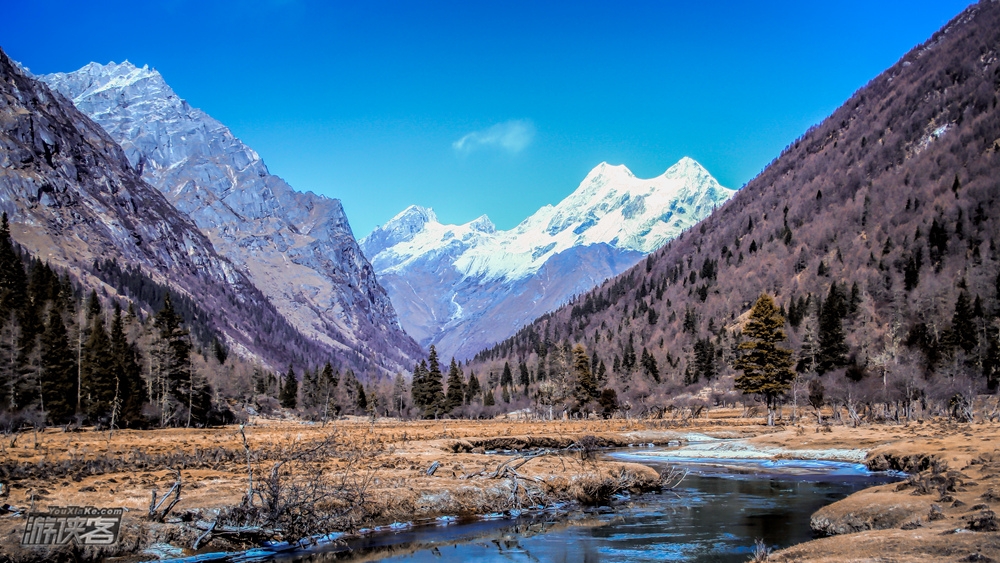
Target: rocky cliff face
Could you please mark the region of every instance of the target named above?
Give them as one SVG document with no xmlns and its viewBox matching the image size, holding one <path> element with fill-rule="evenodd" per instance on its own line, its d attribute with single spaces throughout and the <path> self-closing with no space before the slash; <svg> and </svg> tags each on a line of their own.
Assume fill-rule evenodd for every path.
<svg viewBox="0 0 1000 563">
<path fill-rule="evenodd" d="M 295 191 L 279 177 L 271 175 L 257 153 L 237 139 L 225 126 L 178 97 L 158 72 L 127 63 L 90 64 L 75 72 L 48 75 L 41 78 L 99 124 L 122 148 L 130 164 L 175 206 L 192 220 L 220 254 L 236 265 L 298 331 L 326 346 L 376 359 L 377 363 L 390 370 L 408 367 L 421 350 L 400 328 L 392 304 L 354 238 L 339 200 Z"/>
<path fill-rule="evenodd" d="M 64 98 L 25 74 L 0 50 L 0 206 L 11 218 L 11 236 L 32 254 L 70 272 L 88 287 L 101 288 L 91 265 L 97 260 L 114 259 L 124 266 L 140 267 L 152 277 L 195 299 L 206 310 L 218 312 L 211 321 L 212 327 L 239 353 L 257 357 L 273 365 L 281 365 L 302 353 L 334 354 L 330 348 L 313 345 L 294 330 L 241 271 L 215 252 L 209 240 L 182 214 L 136 173 L 115 141 Z M 269 332 L 276 338 L 260 339 L 255 336 Z"/>
<path fill-rule="evenodd" d="M 638 179 L 626 167 L 601 164 L 586 177 L 575 192 L 555 206 L 547 205 L 509 231 L 498 231 L 485 215 L 465 225 L 441 225 L 432 210 L 412 205 L 360 242 L 391 297 L 406 331 L 424 345 L 435 344 L 441 354 L 465 358 L 513 334 L 518 328 L 614 275 L 619 274 L 697 222 L 735 193 L 721 186 L 702 166 L 686 157 L 656 178 Z"/>
</svg>

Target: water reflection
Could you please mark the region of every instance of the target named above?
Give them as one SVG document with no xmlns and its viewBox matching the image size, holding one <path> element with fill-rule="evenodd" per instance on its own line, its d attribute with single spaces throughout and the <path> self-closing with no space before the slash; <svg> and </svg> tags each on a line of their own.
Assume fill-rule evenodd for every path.
<svg viewBox="0 0 1000 563">
<path fill-rule="evenodd" d="M 685 467 L 692 471 L 676 490 L 634 498 L 611 514 L 607 509 L 578 512 L 567 517 L 539 516 L 512 521 L 475 522 L 445 527 L 421 527 L 398 533 L 363 538 L 351 544 L 352 553 L 322 553 L 296 559 L 305 562 L 360 561 L 421 562 L 460 561 L 464 563 L 493 562 L 596 562 L 679 561 L 746 562 L 756 538 L 761 538 L 771 547 L 783 547 L 811 539 L 809 519 L 815 510 L 864 487 L 893 480 L 892 476 L 869 474 L 859 465 L 828 462 L 749 462 L 737 460 L 685 460 Z M 641 460 L 662 469 L 672 464 L 662 460 Z"/>
</svg>

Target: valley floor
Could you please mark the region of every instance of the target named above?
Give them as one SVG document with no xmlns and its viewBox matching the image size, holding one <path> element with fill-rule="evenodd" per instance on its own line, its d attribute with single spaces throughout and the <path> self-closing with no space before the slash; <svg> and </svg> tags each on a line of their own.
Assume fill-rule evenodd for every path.
<svg viewBox="0 0 1000 563">
<path fill-rule="evenodd" d="M 812 518 L 811 526 L 831 535 L 771 554 L 769 561 L 1000 561 L 1000 534 L 994 510 L 1000 501 L 1000 423 L 957 424 L 942 420 L 896 425 L 818 427 L 814 420 L 803 419 L 799 425 L 769 428 L 733 409 L 712 409 L 696 419 L 645 421 L 612 420 L 560 421 L 502 420 L 405 422 L 387 419 L 338 421 L 324 425 L 291 420 L 255 419 L 245 427 L 246 447 L 239 427 L 106 432 L 49 430 L 4 437 L 0 449 L 0 480 L 4 484 L 2 502 L 17 508 L 67 506 L 127 507 L 118 551 L 75 553 L 76 557 L 126 556 L 126 560 L 154 559 L 154 553 L 141 551 L 153 544 L 172 555 L 193 554 L 191 546 L 223 509 L 239 506 L 248 488 L 248 454 L 258 490 L 277 465 L 286 485 L 320 479 L 336 481 L 342 488 L 334 500 L 347 507 L 334 522 L 341 528 L 359 528 L 452 515 L 481 514 L 562 501 L 598 502 L 617 491 L 659 488 L 662 479 L 654 470 L 640 464 L 611 461 L 593 454 L 598 447 L 677 443 L 703 436 L 744 439 L 754 454 L 779 457 L 864 459 L 871 468 L 908 470 L 911 480 L 867 489 L 819 510 Z M 0 561 L 41 561 L 52 555 L 19 546 L 25 519 L 0 514 Z M 147 520 L 152 491 L 163 497 L 180 475 L 180 499 L 161 524 Z M 200 552 L 236 549 L 242 542 L 221 527 L 202 539 Z M 521 457 L 491 455 L 504 450 L 520 452 Z M 260 541 L 268 530 L 256 530 L 253 541 Z M 308 456 L 315 450 L 323 459 Z"/>
</svg>

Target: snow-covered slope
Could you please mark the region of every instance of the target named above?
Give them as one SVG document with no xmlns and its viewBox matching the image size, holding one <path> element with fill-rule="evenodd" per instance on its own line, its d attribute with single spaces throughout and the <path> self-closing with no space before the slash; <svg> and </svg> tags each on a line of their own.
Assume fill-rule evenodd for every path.
<svg viewBox="0 0 1000 563">
<path fill-rule="evenodd" d="M 366 357 L 393 371 L 410 366 L 420 350 L 402 331 L 391 303 L 357 244 L 339 200 L 293 190 L 280 178 L 271 174 L 256 152 L 238 139 L 225 126 L 177 96 L 157 71 L 125 63 L 104 65 L 92 63 L 75 72 L 53 74 L 40 77 L 101 126 L 122 146 L 130 163 L 178 209 L 189 216 L 214 245 L 215 250 L 240 267 L 276 307 L 303 334 L 336 349 Z"/>
<path fill-rule="evenodd" d="M 362 247 L 390 295 L 407 332 L 425 346 L 434 343 L 443 354 L 464 358 L 514 333 L 522 325 L 565 302 L 571 296 L 623 271 L 700 220 L 735 192 L 722 186 L 695 160 L 685 157 L 661 175 L 651 179 L 639 179 L 625 167 L 603 163 L 593 169 L 574 192 L 555 206 L 546 205 L 511 230 L 499 232 L 485 215 L 464 225 L 442 225 L 431 210 L 413 205 L 360 241 Z"/>
</svg>

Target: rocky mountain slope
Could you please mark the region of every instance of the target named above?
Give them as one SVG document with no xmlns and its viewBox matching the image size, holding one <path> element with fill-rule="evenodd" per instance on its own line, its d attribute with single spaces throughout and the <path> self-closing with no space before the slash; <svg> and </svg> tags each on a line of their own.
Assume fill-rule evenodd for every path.
<svg viewBox="0 0 1000 563">
<path fill-rule="evenodd" d="M 573 193 L 554 206 L 546 205 L 510 231 L 498 231 L 485 215 L 465 225 L 442 225 L 431 210 L 413 205 L 360 241 L 362 247 L 388 291 L 408 333 L 424 345 L 435 344 L 442 355 L 466 358 L 482 348 L 509 336 L 526 323 L 631 266 L 729 199 L 735 191 L 723 187 L 696 161 L 686 157 L 656 178 L 638 179 L 625 167 L 603 163 L 593 169 Z"/>
<path fill-rule="evenodd" d="M 113 288 L 103 284 L 95 263 L 113 259 L 120 267 L 139 268 L 157 282 L 164 283 L 194 300 L 202 309 L 218 312 L 208 323 L 236 351 L 278 366 L 314 355 L 332 356 L 347 363 L 347 358 L 306 338 L 290 326 L 240 270 L 216 253 L 210 241 L 157 191 L 139 177 L 116 142 L 64 98 L 25 74 L 0 50 L 0 208 L 10 216 L 12 238 L 32 254 L 80 279 L 86 287 L 113 292 Z"/>
<path fill-rule="evenodd" d="M 762 291 L 772 294 L 787 314 L 789 337 L 802 378 L 820 381 L 819 400 L 852 407 L 868 401 L 885 401 L 903 408 L 918 398 L 954 408 L 978 392 L 997 388 L 1000 378 L 1000 173 L 1000 2 L 985 0 L 969 8 L 856 93 L 823 122 L 807 131 L 725 205 L 640 265 L 527 326 L 515 336 L 479 354 L 471 370 L 498 373 L 504 362 L 525 362 L 535 379 L 558 370 L 566 343 L 584 343 L 603 381 L 634 405 L 664 403 L 686 389 L 693 392 L 706 383 L 719 395 L 732 390 L 731 363 L 743 316 Z M 799 388 L 799 406 L 807 393 Z"/>
<path fill-rule="evenodd" d="M 225 126 L 177 96 L 157 71 L 125 63 L 104 65 L 92 63 L 75 72 L 51 74 L 41 78 L 99 124 L 122 147 L 129 162 L 179 210 L 191 218 L 219 254 L 238 267 L 292 325 L 305 336 L 325 346 L 360 357 L 374 358 L 378 364 L 390 370 L 408 367 L 420 352 L 417 344 L 401 330 L 393 306 L 355 240 L 339 200 L 296 191 L 278 177 L 271 174 L 257 153 L 237 139 Z"/>
</svg>

